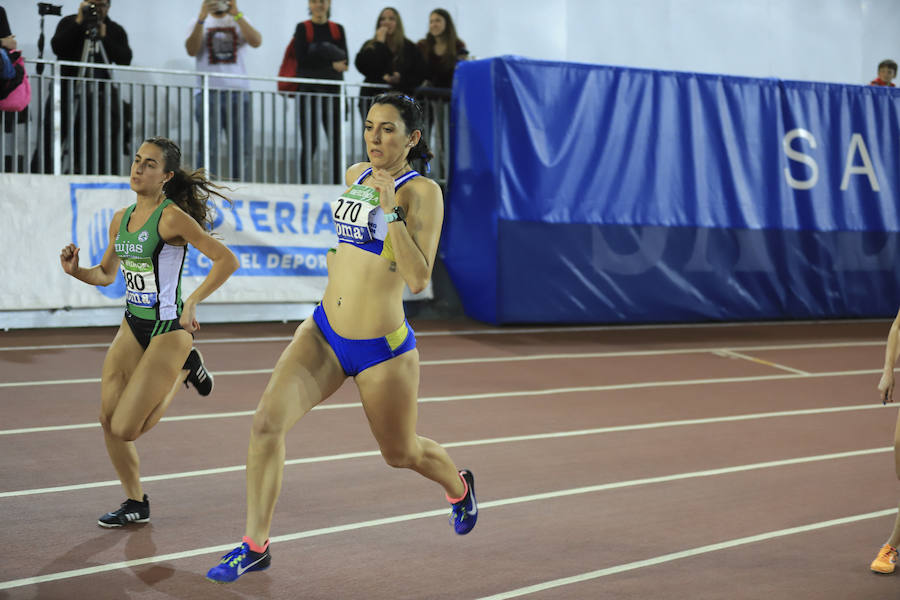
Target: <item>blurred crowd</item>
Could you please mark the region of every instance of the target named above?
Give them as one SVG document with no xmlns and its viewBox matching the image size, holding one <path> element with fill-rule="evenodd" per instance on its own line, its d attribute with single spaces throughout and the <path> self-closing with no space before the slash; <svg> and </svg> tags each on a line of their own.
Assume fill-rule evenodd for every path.
<svg viewBox="0 0 900 600">
<path fill-rule="evenodd" d="M 212 73 L 208 83 L 212 91 L 205 104 L 198 88 L 194 101 L 194 116 L 202 133 L 205 122 L 209 124 L 209 163 L 219 165 L 219 137 L 224 135 L 230 148 L 228 166 L 231 179 L 242 179 L 252 159 L 252 124 L 248 74 L 246 63 L 246 53 L 262 45 L 263 37 L 242 8 L 255 6 L 239 0 L 194 0 L 199 3 L 199 13 L 187 25 L 184 40 L 186 54 L 194 58 L 197 72 Z M 372 97 L 388 87 L 420 99 L 428 108 L 428 125 L 444 121 L 457 63 L 470 58 L 469 51 L 457 32 L 450 12 L 438 7 L 430 12 L 425 35 L 415 43 L 408 37 L 399 11 L 387 6 L 377 13 L 372 34 L 351 57 L 353 66 L 364 76 L 364 84 L 360 90 L 359 115 L 364 118 Z M 64 149 L 67 135 L 93 149 L 90 169 L 78 163 L 83 159 L 73 151 L 72 173 L 117 173 L 115 156 L 127 155 L 130 124 L 127 107 L 114 85 L 76 86 L 72 78 L 109 82 L 111 75 L 107 68 L 62 67 L 61 134 Z M 62 17 L 59 6 L 38 2 L 40 15 L 61 15 L 49 45 L 57 59 L 89 63 L 130 65 L 132 53 L 125 29 L 110 17 L 110 0 L 84 0 L 76 13 Z M 308 19 L 297 24 L 292 39 L 277 41 L 286 45 L 277 76 L 342 82 L 352 62 L 344 26 L 330 20 L 333 0 L 308 0 Z M 311 181 L 312 156 L 322 145 L 319 138 L 341 130 L 338 87 L 324 83 L 279 82 L 279 91 L 298 94 L 297 113 L 301 138 L 300 181 Z M 22 111 L 30 99 L 24 64 L 4 9 L 0 5 L 0 111 Z M 51 172 L 53 127 L 45 126 L 31 161 L 31 172 Z M 890 58 L 879 63 L 872 85 L 893 87 L 898 64 Z M 340 182 L 340 144 L 328 142 L 328 179 Z M 50 124 L 54 98 L 48 98 L 43 110 L 43 122 Z M 43 53 L 43 32 L 38 42 L 39 56 Z M 16 119 L 3 119 L 7 131 Z M 205 164 L 203 153 L 197 153 L 197 164 Z M 108 116 L 93 121 L 91 114 Z M 77 110 L 86 118 L 72 118 Z"/>
<path fill-rule="evenodd" d="M 218 136 L 226 130 L 230 148 L 232 178 L 240 178 L 252 154 L 251 135 L 250 100 L 246 53 L 262 45 L 263 37 L 243 9 L 254 5 L 236 0 L 200 0 L 198 16 L 189 23 L 184 42 L 186 53 L 195 59 L 196 71 L 223 75 L 210 77 L 209 86 L 214 90 L 207 103 L 210 115 L 204 115 L 201 94 L 195 96 L 194 112 L 198 123 L 210 122 L 210 162 L 217 164 Z M 362 87 L 359 109 L 364 117 L 370 98 L 388 87 L 424 100 L 448 98 L 457 62 L 470 58 L 465 44 L 458 36 L 450 12 L 437 7 L 430 13 L 425 36 L 415 42 L 407 38 L 401 16 L 396 8 L 386 7 L 377 14 L 373 35 L 363 43 L 353 58 L 353 65 L 364 77 L 364 83 L 383 85 Z M 130 65 L 133 56 L 125 29 L 110 17 L 111 0 L 86 0 L 80 3 L 77 13 L 63 17 L 58 6 L 39 2 L 39 13 L 61 16 L 49 45 L 58 59 L 88 63 Z M 308 0 L 308 19 L 297 24 L 292 39 L 288 40 L 278 76 L 341 81 L 351 65 L 344 26 L 331 21 L 331 0 Z M 123 108 L 114 86 L 99 85 L 90 94 L 77 92 L 78 100 L 87 106 L 86 114 L 112 115 L 95 123 L 72 118 L 69 109 L 74 84 L 65 77 L 109 81 L 112 75 L 105 68 L 63 67 L 62 108 L 62 136 L 74 128 L 74 139 L 87 139 L 87 146 L 112 155 L 128 150 L 101 141 L 121 138 L 119 111 Z M 297 108 L 301 130 L 306 124 L 304 155 L 314 153 L 319 145 L 320 122 L 328 133 L 337 131 L 339 110 L 328 102 L 337 103 L 336 86 L 280 82 L 280 91 L 335 95 L 332 99 L 312 102 L 302 98 Z M 16 70 L 17 44 L 4 10 L 0 5 L 0 102 L 22 83 L 24 64 Z M 50 172 L 52 144 L 46 138 L 32 158 L 31 172 Z M 101 159 L 98 164 L 110 167 L 99 172 L 115 172 L 114 162 Z M 342 162 L 335 155 L 328 162 L 336 171 Z M 52 109 L 50 99 L 44 108 L 46 123 Z M 46 126 L 43 137 L 49 138 L 53 130 Z M 300 161 L 305 171 L 311 162 L 305 159 Z M 76 164 L 72 172 L 88 172 Z M 43 53 L 43 39 L 38 40 L 39 53 Z M 339 144 L 329 144 L 336 154 Z M 203 164 L 203 154 L 197 156 L 198 164 Z M 94 143 L 93 135 L 102 143 Z"/>
</svg>

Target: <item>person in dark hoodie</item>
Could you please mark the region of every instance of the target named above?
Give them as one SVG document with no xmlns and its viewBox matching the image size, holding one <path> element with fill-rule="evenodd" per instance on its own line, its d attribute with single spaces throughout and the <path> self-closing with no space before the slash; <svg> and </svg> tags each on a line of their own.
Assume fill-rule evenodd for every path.
<svg viewBox="0 0 900 600">
<path fill-rule="evenodd" d="M 387 84 L 393 90 L 412 96 L 416 88 L 422 84 L 426 75 L 426 63 L 415 43 L 405 37 L 402 20 L 396 8 L 386 7 L 379 13 L 374 37 L 363 44 L 355 59 L 355 66 L 364 76 L 367 83 Z M 363 87 L 360 95 L 364 97 L 360 104 L 361 114 L 364 121 L 371 104 L 371 97 L 386 91 L 382 88 Z"/>
<path fill-rule="evenodd" d="M 340 130 L 340 107 L 339 88 L 334 86 L 311 84 L 302 84 L 299 89 L 298 110 L 302 149 L 300 157 L 302 183 L 319 183 L 340 184 L 343 172 L 338 134 Z M 297 63 L 297 77 L 334 80 L 343 80 L 343 73 L 348 70 L 348 56 L 345 33 L 342 25 L 329 21 L 331 0 L 308 0 L 310 19 L 297 25 L 294 36 L 294 46 Z M 321 121 L 329 138 L 330 154 L 330 168 L 326 171 L 327 177 L 312 177 L 312 162 L 314 154 L 319 145 L 319 125 Z M 331 94 L 330 98 L 312 94 Z"/>
<path fill-rule="evenodd" d="M 110 70 L 101 67 L 89 68 L 62 66 L 61 133 L 64 150 L 71 156 L 75 174 L 104 174 L 119 175 L 124 174 L 123 155 L 127 147 L 118 141 L 124 136 L 118 125 L 123 119 L 127 130 L 130 115 L 124 113 L 117 88 L 107 83 L 112 77 Z M 109 17 L 110 0 L 82 1 L 76 14 L 66 16 L 61 19 L 51 40 L 51 47 L 59 60 L 128 65 L 132 62 L 132 52 L 125 29 Z M 37 162 L 38 150 L 33 161 L 32 172 L 52 173 L 52 97 L 45 108 L 43 151 L 43 170 Z M 95 88 L 92 83 L 83 84 L 72 79 L 82 75 L 89 79 L 100 80 Z M 72 139 L 67 139 L 70 126 L 74 130 Z M 70 109 L 78 112 L 72 115 Z M 64 172 L 68 170 L 64 162 Z M 95 110 L 98 117 L 94 120 Z"/>
<path fill-rule="evenodd" d="M 14 35 L 12 35 L 11 30 L 4 8 L 0 5 L 0 99 L 4 98 L 17 86 L 16 80 L 21 83 L 21 76 L 14 63 L 18 56 L 17 43 Z"/>
<path fill-rule="evenodd" d="M 0 79 L 11 79 L 14 75 L 14 68 L 8 54 L 17 50 L 17 43 L 14 35 L 12 35 L 10 26 L 4 8 L 0 5 Z"/>
</svg>

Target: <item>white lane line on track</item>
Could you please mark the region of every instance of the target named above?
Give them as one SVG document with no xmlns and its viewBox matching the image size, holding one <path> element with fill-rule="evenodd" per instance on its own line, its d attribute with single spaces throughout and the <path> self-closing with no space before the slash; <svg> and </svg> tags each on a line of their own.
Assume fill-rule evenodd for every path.
<svg viewBox="0 0 900 600">
<path fill-rule="evenodd" d="M 892 450 L 879 448 L 757 463 L 602 484 L 484 502 L 479 503 L 481 509 L 492 508 L 611 490 L 697 478 L 717 476 L 785 466 L 856 457 Z M 0 590 L 14 588 L 162 562 L 227 551 L 235 547 L 232 543 L 114 563 L 14 580 L 0 582 Z M 440 509 L 299 532 L 271 537 L 271 543 L 280 543 L 318 536 L 335 534 L 372 527 L 446 515 L 447 509 Z M 745 544 L 778 536 L 802 532 L 864 519 L 884 516 L 897 512 L 897 508 L 807 525 L 720 543 L 702 548 L 711 548 L 723 544 Z"/>
<path fill-rule="evenodd" d="M 869 346 L 875 345 L 882 346 L 883 342 L 856 342 L 848 343 L 801 344 L 734 347 L 706 347 L 635 351 L 541 354 L 521 356 L 487 357 L 475 357 L 452 359 L 424 360 L 419 363 L 422 367 L 469 364 L 513 362 L 567 359 L 619 358 L 698 354 L 733 355 L 766 365 L 800 374 L 804 372 L 752 357 L 739 354 L 740 352 L 831 348 Z M 100 377 L 88 378 L 9 382 L 0 382 L 0 388 L 36 387 L 34 386 L 100 383 Z M 268 374 L 274 371 L 272 367 L 259 369 L 212 371 L 213 376 Z"/>
<path fill-rule="evenodd" d="M 582 333 L 602 331 L 634 330 L 686 328 L 702 328 L 720 326 L 728 326 L 732 324 L 705 324 L 639 325 L 625 326 L 551 327 L 453 330 L 427 331 L 421 332 L 416 330 L 416 337 L 470 336 L 485 335 L 510 335 L 552 333 Z M 0 351 L 31 351 L 54 350 L 100 348 L 108 347 L 110 342 L 96 342 L 77 344 L 56 344 L 0 347 Z M 292 336 L 271 336 L 269 337 L 245 337 L 196 340 L 201 344 L 244 343 L 273 342 L 290 342 Z"/>
<path fill-rule="evenodd" d="M 743 353 L 732 350 L 723 350 L 721 354 L 728 356 L 767 366 L 801 375 L 809 375 L 810 372 L 797 369 L 769 361 Z"/>
<path fill-rule="evenodd" d="M 442 443 L 445 448 L 480 446 L 528 441 L 534 441 L 647 430 L 684 426 L 692 426 L 785 417 L 818 415 L 883 408 L 876 405 L 858 405 L 748 414 L 685 420 L 666 421 L 578 430 L 514 436 Z M 119 480 L 107 480 L 103 481 L 52 487 L 0 492 L 0 498 L 14 497 L 72 491 L 102 487 L 119 486 Z M 246 468 L 245 464 L 233 466 L 147 476 L 142 477 L 142 482 L 161 481 L 242 471 Z M 359 452 L 285 460 L 285 466 L 380 456 L 380 451 L 363 451 Z M 879 451 L 889 451 L 891 447 L 884 447 Z"/>
<path fill-rule="evenodd" d="M 539 390 L 522 390 L 510 392 L 500 392 L 428 397 L 419 398 L 418 403 L 429 403 L 498 398 L 519 397 L 527 397 L 575 393 L 597 392 L 699 385 L 759 382 L 798 379 L 810 379 L 826 377 L 836 377 L 881 374 L 881 369 L 827 372 L 807 374 L 785 374 L 690 380 L 674 380 L 565 388 L 555 388 Z M 99 422 L 55 426 L 49 426 L 0 430 L 0 436 L 33 433 L 80 429 L 99 427 Z M 173 417 L 164 417 L 160 421 L 178 421 L 238 417 L 252 415 L 254 411 L 239 411 L 224 413 L 214 413 Z M 360 406 L 358 402 L 327 404 L 316 406 L 312 410 L 330 410 L 356 408 Z"/>
<path fill-rule="evenodd" d="M 89 384 L 96 383 L 100 383 L 100 378 L 82 378 L 80 379 L 52 380 L 38 381 L 8 382 L 0 383 L 0 388 L 12 388 L 31 387 L 47 385 Z"/>
<path fill-rule="evenodd" d="M 418 398 L 418 404 L 429 403 L 498 398 L 519 397 L 527 397 L 575 393 L 598 392 L 714 384 L 749 383 L 763 381 L 770 381 L 882 374 L 882 369 L 815 373 L 811 374 L 786 374 L 693 380 L 675 380 L 590 386 L 567 388 L 555 388 L 539 390 L 522 390 L 510 392 L 501 392 L 428 397 Z M 0 430 L 0 436 L 33 433 L 38 433 L 99 427 L 99 422 L 54 426 L 49 426 Z M 213 413 L 161 418 L 162 422 L 239 417 L 252 415 L 254 411 L 240 411 L 224 413 Z M 356 408 L 360 406 L 359 402 L 327 404 L 316 406 L 311 410 L 330 410 Z"/>
<path fill-rule="evenodd" d="M 896 513 L 898 508 L 894 508 L 824 521 L 725 541 L 619 565 L 577 575 L 553 580 L 497 594 L 482 597 L 477 600 L 507 600 L 545 591 L 551 589 L 584 582 L 595 579 L 696 556 L 793 535 L 844 525 L 875 518 L 885 517 Z"/>
<path fill-rule="evenodd" d="M 499 335 L 508 334 L 541 333 L 564 333 L 568 332 L 577 333 L 592 331 L 626 330 L 623 326 L 605 328 L 577 328 L 573 329 L 559 328 L 547 328 L 530 330 L 522 329 L 517 330 L 455 331 L 415 332 L 417 337 L 471 336 L 483 334 Z M 860 341 L 847 342 L 833 342 L 754 346 L 742 348 L 748 350 L 764 350 L 847 347 L 862 346 L 883 346 L 884 340 Z M 102 342 L 75 344 L 56 344 L 0 347 L 0 352 L 11 351 L 39 351 L 100 348 L 108 348 L 111 340 L 106 342 Z M 206 339 L 195 340 L 196 345 L 244 343 L 262 343 L 273 342 L 286 343 L 293 339 L 289 336 L 261 337 Z M 646 329 L 639 326 L 628 326 L 627 330 L 634 330 Z M 792 323 L 783 323 L 787 325 Z"/>
</svg>

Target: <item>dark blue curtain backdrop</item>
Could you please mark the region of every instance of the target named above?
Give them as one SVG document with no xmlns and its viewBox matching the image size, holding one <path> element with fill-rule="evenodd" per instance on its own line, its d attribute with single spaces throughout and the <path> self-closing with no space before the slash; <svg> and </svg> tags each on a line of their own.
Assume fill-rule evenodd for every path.
<svg viewBox="0 0 900 600">
<path fill-rule="evenodd" d="M 491 323 L 559 322 L 563 323 L 691 321 L 884 316 L 895 314 L 900 297 L 898 190 L 900 163 L 900 89 L 802 82 L 539 61 L 502 57 L 460 64 L 456 74 L 452 105 L 452 165 L 441 253 L 468 316 Z"/>
</svg>

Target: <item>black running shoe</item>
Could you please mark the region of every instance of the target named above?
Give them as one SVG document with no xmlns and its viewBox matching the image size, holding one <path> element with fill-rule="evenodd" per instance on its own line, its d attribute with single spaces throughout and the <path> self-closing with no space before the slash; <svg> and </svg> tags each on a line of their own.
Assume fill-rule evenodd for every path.
<svg viewBox="0 0 900 600">
<path fill-rule="evenodd" d="M 115 528 L 124 526 L 130 523 L 145 523 L 149 521 L 150 515 L 149 501 L 148 496 L 144 494 L 142 503 L 130 498 L 123 502 L 118 510 L 107 513 L 98 519 L 98 525 L 107 528 Z"/>
<path fill-rule="evenodd" d="M 196 348 L 192 348 L 183 368 L 189 370 L 189 372 L 185 381 L 186 388 L 189 382 L 194 387 L 201 396 L 208 396 L 213 389 L 214 382 L 212 374 L 207 371 L 203 363 L 203 357 Z"/>
</svg>

